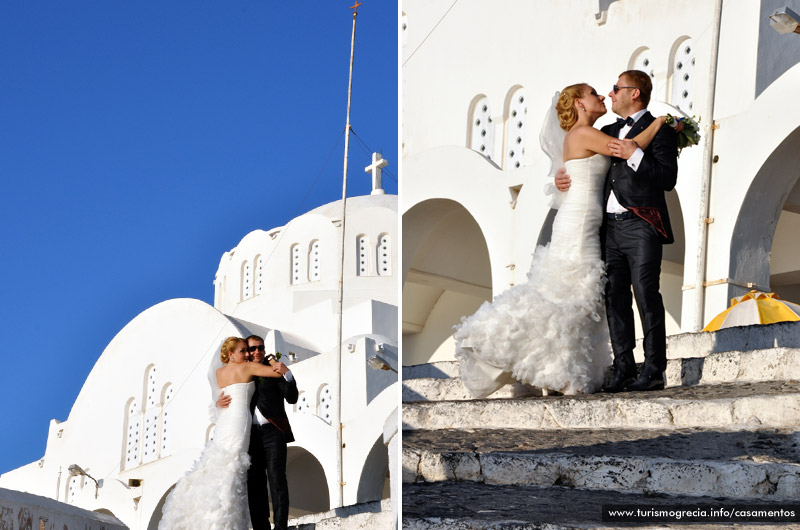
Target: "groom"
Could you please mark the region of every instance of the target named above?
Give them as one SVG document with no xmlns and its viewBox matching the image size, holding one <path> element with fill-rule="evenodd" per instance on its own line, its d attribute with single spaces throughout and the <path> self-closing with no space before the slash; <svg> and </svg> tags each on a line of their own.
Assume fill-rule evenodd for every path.
<svg viewBox="0 0 800 530">
<path fill-rule="evenodd" d="M 630 70 L 622 73 L 608 95 L 612 102 L 612 111 L 621 117 L 617 122 L 602 128 L 603 132 L 615 138 L 608 143 L 613 157 L 605 181 L 604 202 L 606 214 L 601 230 L 601 239 L 608 281 L 606 288 L 606 309 L 614 359 L 614 372 L 608 384 L 603 387 L 604 392 L 655 390 L 663 389 L 666 354 L 665 312 L 659 287 L 662 245 L 674 242 L 664 192 L 674 189 L 677 177 L 677 134 L 665 125 L 645 150 L 640 149 L 632 139 L 655 119 L 647 110 L 653 88 L 648 74 L 638 70 Z M 635 334 L 631 287 L 636 300 L 644 334 L 645 363 L 637 380 L 634 356 Z M 569 188 L 570 178 L 561 170 L 555 179 L 558 190 L 565 191 Z"/>
<path fill-rule="evenodd" d="M 284 400 L 292 405 L 298 401 L 297 383 L 288 367 L 280 362 L 272 362 L 272 366 L 275 371 L 283 375 L 283 378 L 257 378 L 256 389 L 250 404 L 250 411 L 253 419 L 250 442 L 248 453 L 251 459 L 247 480 L 249 508 L 253 530 L 270 530 L 268 497 L 272 496 L 274 530 L 286 530 L 288 525 L 289 495 L 286 475 L 287 453 L 287 444 L 295 440 L 284 407 Z M 255 334 L 246 338 L 251 362 L 264 363 L 265 347 L 263 339 Z M 231 401 L 230 396 L 219 396 L 218 407 L 228 407 Z"/>
<path fill-rule="evenodd" d="M 274 530 L 287 530 L 289 505 L 288 486 L 286 475 L 287 453 L 287 444 L 295 440 L 285 411 L 284 400 L 292 405 L 298 401 L 297 383 L 288 368 L 279 362 L 272 366 L 285 377 L 281 378 L 259 378 L 250 407 L 253 419 L 249 452 L 251 459 L 251 465 L 248 471 L 248 494 L 251 519 L 254 530 L 270 530 L 267 486 L 272 497 Z M 254 362 L 263 362 L 265 351 L 263 339 L 255 334 L 247 337 L 248 349 Z"/>
</svg>

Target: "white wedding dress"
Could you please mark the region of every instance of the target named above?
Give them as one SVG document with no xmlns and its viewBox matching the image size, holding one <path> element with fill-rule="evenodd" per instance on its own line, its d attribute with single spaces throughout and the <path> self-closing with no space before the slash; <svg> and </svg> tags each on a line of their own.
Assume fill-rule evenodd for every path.
<svg viewBox="0 0 800 530">
<path fill-rule="evenodd" d="M 548 246 L 536 248 L 526 283 L 516 285 L 500 294 L 491 302 L 486 302 L 471 316 L 463 318 L 454 335 L 462 379 L 471 393 L 478 397 L 485 397 L 510 381 L 509 374 L 516 380 L 541 388 L 556 390 L 566 394 L 595 392 L 602 383 L 605 369 L 612 363 L 604 307 L 604 267 L 601 257 L 599 231 L 604 210 L 602 205 L 604 181 L 610 162 L 608 157 L 597 154 L 589 157 L 566 162 L 565 167 L 571 178 L 571 186 L 554 220 L 551 241 Z"/>
<path fill-rule="evenodd" d="M 255 388 L 255 382 L 235 383 L 222 389 L 233 398 L 229 406 L 219 411 L 215 428 L 214 438 L 207 443 L 199 460 L 195 462 L 191 470 L 180 480 L 165 502 L 162 518 L 158 526 L 159 530 L 179 530 L 218 529 L 247 530 L 249 526 L 249 517 L 246 480 L 250 461 L 248 450 L 252 420 L 249 410 L 249 404 Z"/>
</svg>

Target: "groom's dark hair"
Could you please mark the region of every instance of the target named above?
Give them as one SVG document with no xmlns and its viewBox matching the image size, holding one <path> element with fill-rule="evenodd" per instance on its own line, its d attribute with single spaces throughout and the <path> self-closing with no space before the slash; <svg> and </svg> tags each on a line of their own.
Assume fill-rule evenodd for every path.
<svg viewBox="0 0 800 530">
<path fill-rule="evenodd" d="M 253 339 L 260 340 L 258 341 L 264 342 L 264 339 L 261 337 L 257 335 L 250 335 L 244 340 L 249 343 L 250 340 Z"/>
<path fill-rule="evenodd" d="M 628 70 L 619 75 L 624 76 L 640 91 L 640 100 L 643 104 L 645 108 L 648 106 L 651 96 L 652 88 L 652 82 L 648 74 L 640 70 Z"/>
</svg>

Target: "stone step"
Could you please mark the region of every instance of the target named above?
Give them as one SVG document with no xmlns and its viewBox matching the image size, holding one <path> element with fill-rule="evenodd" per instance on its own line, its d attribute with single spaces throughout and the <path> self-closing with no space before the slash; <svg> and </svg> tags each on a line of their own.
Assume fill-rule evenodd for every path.
<svg viewBox="0 0 800 530">
<path fill-rule="evenodd" d="M 506 530 L 547 530 L 630 529 L 632 524 L 602 523 L 602 507 L 612 505 L 632 505 L 673 511 L 682 507 L 690 509 L 700 504 L 730 510 L 746 507 L 740 502 L 718 498 L 629 494 L 611 491 L 580 490 L 561 487 L 542 488 L 533 486 L 489 485 L 470 482 L 439 482 L 422 484 L 406 484 L 403 488 L 403 528 L 410 530 L 440 529 L 445 530 L 501 529 Z M 717 517 L 715 521 L 689 525 L 684 522 L 668 523 L 635 524 L 636 529 L 690 528 L 694 530 L 716 530 L 735 526 L 723 517 Z M 780 530 L 800 528 L 800 522 L 771 522 L 757 525 L 759 529 Z M 780 509 L 786 506 L 754 501 L 746 505 L 757 505 L 764 509 Z M 796 505 L 791 507 L 798 513 Z"/>
<path fill-rule="evenodd" d="M 672 359 L 695 357 L 704 357 L 713 353 L 736 351 L 749 351 L 764 350 L 778 347 L 792 349 L 800 349 L 800 322 L 782 322 L 774 324 L 743 326 L 724 329 L 714 332 L 684 333 L 667 337 L 667 357 Z"/>
<path fill-rule="evenodd" d="M 288 528 L 292 530 L 376 530 L 380 529 L 391 530 L 395 528 L 393 524 L 391 502 L 389 498 L 383 500 L 346 506 L 326 512 L 308 514 L 288 521 Z"/>
<path fill-rule="evenodd" d="M 669 360 L 666 372 L 666 386 L 685 386 L 735 382 L 750 382 L 800 379 L 800 349 L 788 348 L 773 348 L 765 350 L 743 351 L 732 351 L 710 354 L 706 357 L 683 358 Z M 442 361 L 430 370 L 414 369 L 412 374 L 448 374 L 450 378 L 440 377 L 425 377 L 404 379 L 402 389 L 403 402 L 461 400 L 469 400 L 474 398 L 458 378 L 458 362 L 452 361 L 447 365 Z M 531 386 L 518 383 L 513 385 L 506 385 L 491 395 L 487 399 L 502 399 L 514 397 L 541 396 L 543 391 Z"/>
<path fill-rule="evenodd" d="M 674 431 L 613 430 L 593 431 L 476 430 L 410 431 L 404 433 L 403 460 L 403 479 L 405 483 L 445 481 L 449 480 L 482 482 L 488 484 L 513 484 L 613 490 L 640 493 L 719 496 L 744 499 L 793 500 L 800 496 L 800 434 L 788 429 L 725 432 L 694 429 Z"/>
<path fill-rule="evenodd" d="M 403 430 L 470 429 L 649 429 L 704 428 L 716 429 L 773 428 L 800 426 L 800 381 L 767 381 L 754 383 L 728 383 L 712 385 L 674 387 L 659 391 L 569 396 L 555 396 L 505 399 L 406 403 L 403 407 Z"/>
</svg>

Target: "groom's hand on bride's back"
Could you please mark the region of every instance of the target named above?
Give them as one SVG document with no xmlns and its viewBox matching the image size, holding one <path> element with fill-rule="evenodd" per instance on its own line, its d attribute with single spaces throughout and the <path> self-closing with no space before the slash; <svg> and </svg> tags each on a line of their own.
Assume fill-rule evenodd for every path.
<svg viewBox="0 0 800 530">
<path fill-rule="evenodd" d="M 571 180 L 565 169 L 561 167 L 557 172 L 556 176 L 554 178 L 556 188 L 560 191 L 564 192 L 568 191 L 571 185 Z"/>
<path fill-rule="evenodd" d="M 230 395 L 226 395 L 224 392 L 220 392 L 219 397 L 219 398 L 216 402 L 216 406 L 220 408 L 227 408 L 230 404 L 232 400 L 232 399 Z"/>
</svg>

